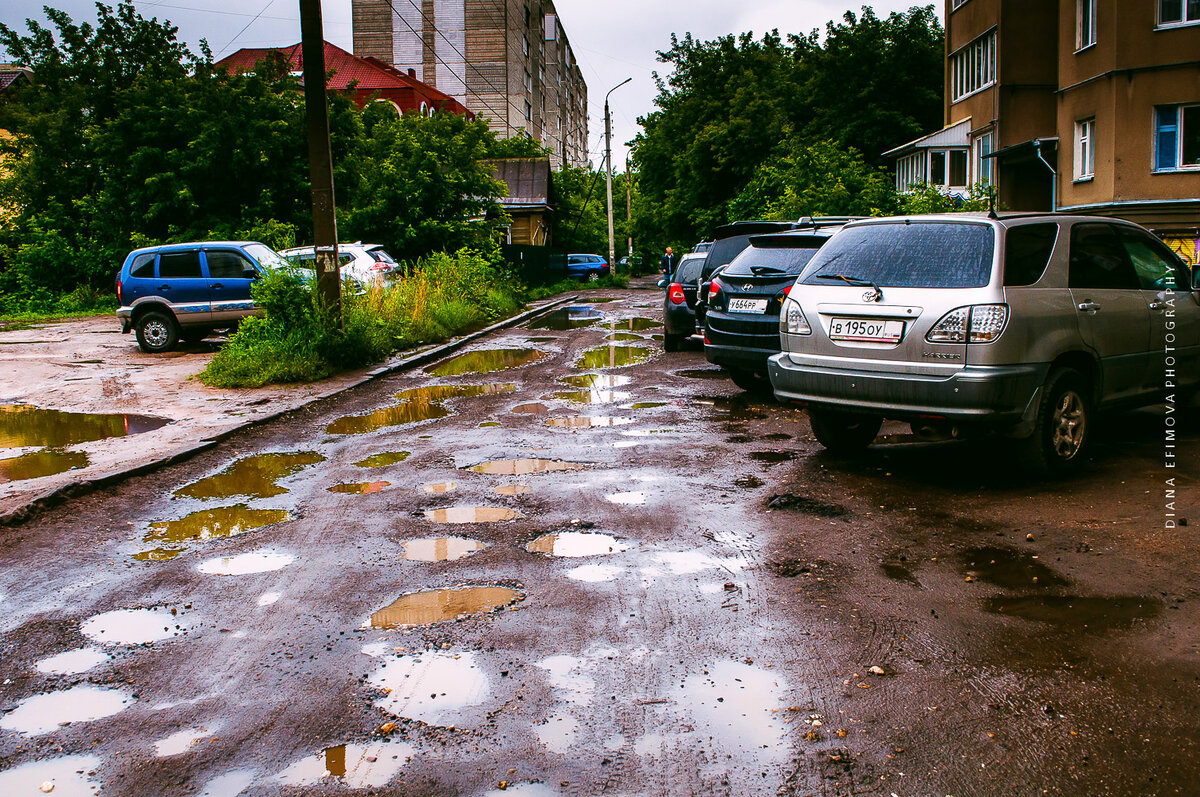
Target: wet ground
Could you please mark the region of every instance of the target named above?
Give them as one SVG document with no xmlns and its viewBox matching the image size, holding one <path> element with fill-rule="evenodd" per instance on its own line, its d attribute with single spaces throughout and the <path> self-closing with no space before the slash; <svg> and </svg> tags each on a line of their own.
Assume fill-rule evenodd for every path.
<svg viewBox="0 0 1200 797">
<path fill-rule="evenodd" d="M 108 795 L 459 794 L 1105 795 L 1194 794 L 1200 779 L 1200 563 L 1187 520 L 1197 520 L 1198 435 L 1182 416 L 1173 470 L 1163 467 L 1163 408 L 1123 415 L 1098 429 L 1093 460 L 1079 477 L 1047 484 L 1028 477 L 997 442 L 924 444 L 893 426 L 861 459 L 839 460 L 820 453 L 803 412 L 751 397 L 715 375 L 696 347 L 668 356 L 656 341 L 659 294 L 635 290 L 598 293 L 609 301 L 487 337 L 444 366 L 382 379 L 243 434 L 188 462 L 70 502 L 0 536 L 0 794 Z"/>
</svg>

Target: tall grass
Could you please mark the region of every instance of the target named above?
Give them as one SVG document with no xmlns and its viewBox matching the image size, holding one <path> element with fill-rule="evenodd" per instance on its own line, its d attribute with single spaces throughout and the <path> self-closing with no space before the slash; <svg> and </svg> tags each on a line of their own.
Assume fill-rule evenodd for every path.
<svg viewBox="0 0 1200 797">
<path fill-rule="evenodd" d="M 270 383 L 314 381 L 341 371 L 380 361 L 395 352 L 481 327 L 493 320 L 513 314 L 522 306 L 523 286 L 499 266 L 469 249 L 451 255 L 438 253 L 404 268 L 398 280 L 389 285 L 373 285 L 363 292 L 343 291 L 342 323 L 340 328 L 312 290 L 294 274 L 274 273 L 257 282 L 252 293 L 265 315 L 246 320 L 199 376 L 205 384 L 218 387 L 255 387 Z"/>
</svg>

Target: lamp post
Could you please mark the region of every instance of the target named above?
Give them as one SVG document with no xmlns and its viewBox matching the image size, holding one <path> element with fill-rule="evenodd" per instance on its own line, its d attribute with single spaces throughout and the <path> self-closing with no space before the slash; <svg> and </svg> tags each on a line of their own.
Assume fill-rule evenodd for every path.
<svg viewBox="0 0 1200 797">
<path fill-rule="evenodd" d="M 609 103 L 609 96 L 614 91 L 632 80 L 632 78 L 628 78 L 615 86 L 606 93 L 604 106 L 605 120 L 606 153 L 605 160 L 607 183 L 607 211 L 608 233 L 608 260 L 610 268 L 610 273 L 615 273 L 615 249 L 613 211 L 612 186 L 611 124 L 611 119 Z"/>
</svg>

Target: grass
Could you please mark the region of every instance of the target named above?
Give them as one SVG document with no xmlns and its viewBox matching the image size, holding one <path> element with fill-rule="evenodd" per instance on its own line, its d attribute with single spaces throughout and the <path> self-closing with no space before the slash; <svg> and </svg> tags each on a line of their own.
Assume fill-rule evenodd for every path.
<svg viewBox="0 0 1200 797">
<path fill-rule="evenodd" d="M 528 295 L 529 300 L 538 300 L 563 293 L 577 291 L 583 289 L 614 288 L 624 288 L 628 286 L 629 277 L 625 275 L 616 275 L 608 274 L 595 281 L 590 281 L 568 278 L 555 283 L 535 287 L 529 290 Z"/>
<path fill-rule="evenodd" d="M 41 295 L 30 297 L 6 297 L 6 301 L 0 302 L 0 330 L 12 330 L 26 328 L 31 324 L 115 313 L 118 306 L 117 298 L 111 292 L 98 290 L 88 286 L 82 286 L 69 293 L 56 297 Z"/>
</svg>

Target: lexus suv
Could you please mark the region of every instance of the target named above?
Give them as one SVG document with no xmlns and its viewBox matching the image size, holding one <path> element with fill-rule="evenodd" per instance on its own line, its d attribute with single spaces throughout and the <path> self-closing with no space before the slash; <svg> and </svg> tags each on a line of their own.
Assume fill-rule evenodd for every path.
<svg viewBox="0 0 1200 797">
<path fill-rule="evenodd" d="M 1096 412 L 1156 403 L 1168 392 L 1186 398 L 1200 388 L 1200 293 L 1186 264 L 1160 240 L 1136 224 L 1117 219 L 1041 213 L 996 215 L 952 214 L 863 220 L 846 225 L 810 260 L 783 304 L 780 321 L 782 352 L 769 360 L 770 377 L 777 399 L 807 405 L 814 434 L 827 449 L 847 451 L 870 445 L 885 418 L 909 422 L 918 435 L 944 437 L 980 430 L 1000 431 L 1017 440 L 1031 466 L 1042 472 L 1065 473 L 1082 463 Z"/>
</svg>

